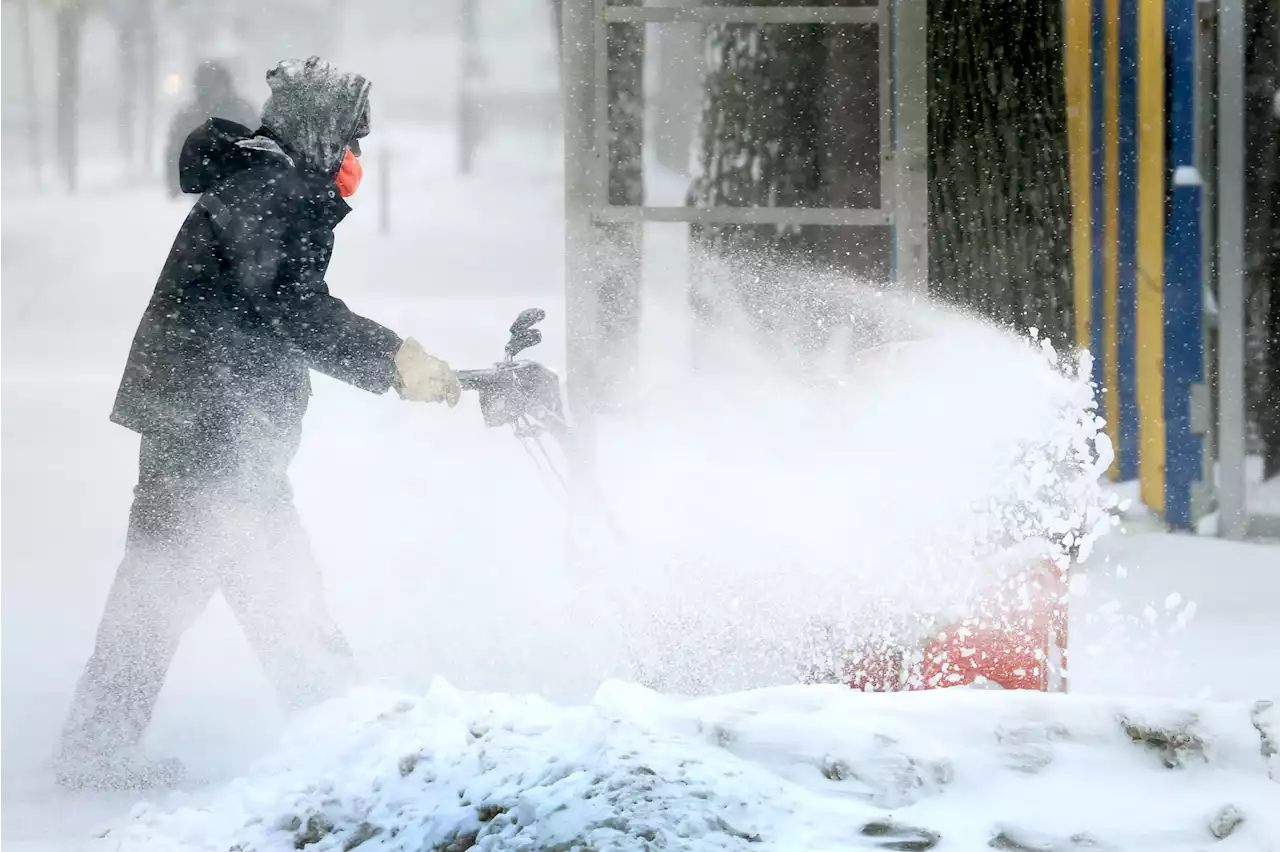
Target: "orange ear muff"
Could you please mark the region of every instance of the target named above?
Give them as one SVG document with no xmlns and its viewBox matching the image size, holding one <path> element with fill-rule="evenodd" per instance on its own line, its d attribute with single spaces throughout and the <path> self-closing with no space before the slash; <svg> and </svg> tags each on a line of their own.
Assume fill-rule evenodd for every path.
<svg viewBox="0 0 1280 852">
<path fill-rule="evenodd" d="M 347 198 L 353 195 L 359 187 L 363 174 L 362 166 L 358 157 L 348 148 L 345 154 L 343 161 L 334 181 L 342 197 Z"/>
</svg>

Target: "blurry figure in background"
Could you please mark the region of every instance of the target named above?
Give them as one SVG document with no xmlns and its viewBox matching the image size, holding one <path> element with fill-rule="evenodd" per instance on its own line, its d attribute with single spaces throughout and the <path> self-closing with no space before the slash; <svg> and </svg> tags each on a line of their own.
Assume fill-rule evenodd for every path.
<svg viewBox="0 0 1280 852">
<path fill-rule="evenodd" d="M 170 197 L 176 197 L 182 192 L 178 176 L 179 158 L 185 141 L 189 134 L 211 118 L 221 118 L 250 127 L 257 127 L 259 112 L 236 92 L 231 72 L 223 63 L 215 60 L 207 60 L 199 65 L 193 76 L 193 100 L 175 115 L 171 124 L 165 162 L 165 183 Z"/>
<path fill-rule="evenodd" d="M 354 655 L 324 601 L 320 574 L 293 502 L 287 469 L 299 445 L 312 368 L 377 395 L 395 388 L 403 400 L 457 404 L 458 378 L 445 362 L 427 354 L 419 344 L 351 311 L 328 291 L 325 275 L 334 243 L 334 228 L 350 210 L 345 200 L 360 184 L 359 139 L 369 132 L 368 81 L 314 58 L 284 61 L 266 74 L 271 90 L 258 130 L 214 117 L 188 135 L 177 168 L 184 192 L 201 194 L 179 231 L 133 341 L 111 419 L 141 435 L 139 470 L 123 559 L 109 593 L 93 652 L 75 693 L 55 769 L 64 787 L 121 788 L 170 785 L 182 775 L 178 763 L 145 761 L 137 750 L 181 638 L 217 591 L 223 594 L 284 703 L 295 710 L 343 692 L 359 677 Z"/>
</svg>

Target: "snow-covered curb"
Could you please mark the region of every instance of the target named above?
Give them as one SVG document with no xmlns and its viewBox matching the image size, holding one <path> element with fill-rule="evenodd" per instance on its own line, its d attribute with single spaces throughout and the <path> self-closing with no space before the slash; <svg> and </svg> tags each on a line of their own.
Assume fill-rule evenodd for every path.
<svg viewBox="0 0 1280 852">
<path fill-rule="evenodd" d="M 126 823 L 108 832 L 100 842 L 113 850 L 390 850 L 682 850 L 1017 849 L 1204 850 L 1228 837 L 1221 849 L 1275 849 L 1280 841 L 1280 783 L 1274 778 L 1277 712 L 1266 702 L 1255 704 L 1093 699 L 1072 696 L 956 690 L 911 694 L 865 694 L 834 686 L 783 687 L 697 700 L 676 699 L 616 681 L 604 684 L 591 706 L 561 707 L 533 697 L 463 693 L 440 681 L 421 698 L 368 691 L 320 708 L 294 728 L 274 757 L 198 806 L 138 807 Z"/>
</svg>

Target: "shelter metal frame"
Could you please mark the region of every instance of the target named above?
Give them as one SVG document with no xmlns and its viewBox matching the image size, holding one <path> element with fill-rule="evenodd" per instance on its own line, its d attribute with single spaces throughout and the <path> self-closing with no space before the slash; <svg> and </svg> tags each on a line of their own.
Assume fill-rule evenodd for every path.
<svg viewBox="0 0 1280 852">
<path fill-rule="evenodd" d="M 876 5 L 852 7 L 827 6 L 611 5 L 609 0 L 562 0 L 562 58 L 564 117 L 566 291 L 569 394 L 576 417 L 591 412 L 597 383 L 594 371 L 599 334 L 596 269 L 592 259 L 601 224 L 647 222 L 800 226 L 891 227 L 891 274 L 901 287 L 924 290 L 927 280 L 927 85 L 926 0 L 882 0 Z M 610 24 L 789 24 L 872 25 L 878 28 L 880 128 L 880 198 L 877 208 L 624 206 L 609 204 L 608 28 Z"/>
<path fill-rule="evenodd" d="M 1218 327 L 1218 408 L 1216 443 L 1219 451 L 1215 494 L 1219 512 L 1219 535 L 1232 539 L 1259 538 L 1280 538 L 1280 516 L 1250 513 L 1247 498 L 1246 464 L 1245 325 L 1244 235 L 1245 231 L 1245 4 L 1233 1 L 1217 3 L 1217 101 L 1216 134 L 1217 175 L 1215 199 L 1217 222 Z"/>
</svg>

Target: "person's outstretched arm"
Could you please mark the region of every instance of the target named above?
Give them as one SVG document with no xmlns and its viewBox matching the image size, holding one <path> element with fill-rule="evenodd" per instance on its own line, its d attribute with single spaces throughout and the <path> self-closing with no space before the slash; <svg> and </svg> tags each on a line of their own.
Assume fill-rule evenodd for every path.
<svg viewBox="0 0 1280 852">
<path fill-rule="evenodd" d="M 344 302 L 331 294 L 324 278 L 332 245 L 332 234 L 318 242 L 304 229 L 291 226 L 285 211 L 225 208 L 213 217 L 216 232 L 219 218 L 226 220 L 219 243 L 253 319 L 285 338 L 311 368 L 373 393 L 383 393 L 393 386 L 395 375 L 394 356 L 403 342 L 396 333 L 350 310 Z"/>
<path fill-rule="evenodd" d="M 350 310 L 344 302 L 331 294 L 324 278 L 332 248 L 332 235 L 292 226 L 286 216 L 274 212 L 259 216 L 227 212 L 228 226 L 222 242 L 227 260 L 233 266 L 239 287 L 257 319 L 288 340 L 311 368 L 351 385 L 379 394 L 394 386 L 406 399 L 457 402 L 457 379 L 446 363 L 423 352 L 417 342 L 402 340 L 395 332 Z"/>
</svg>

